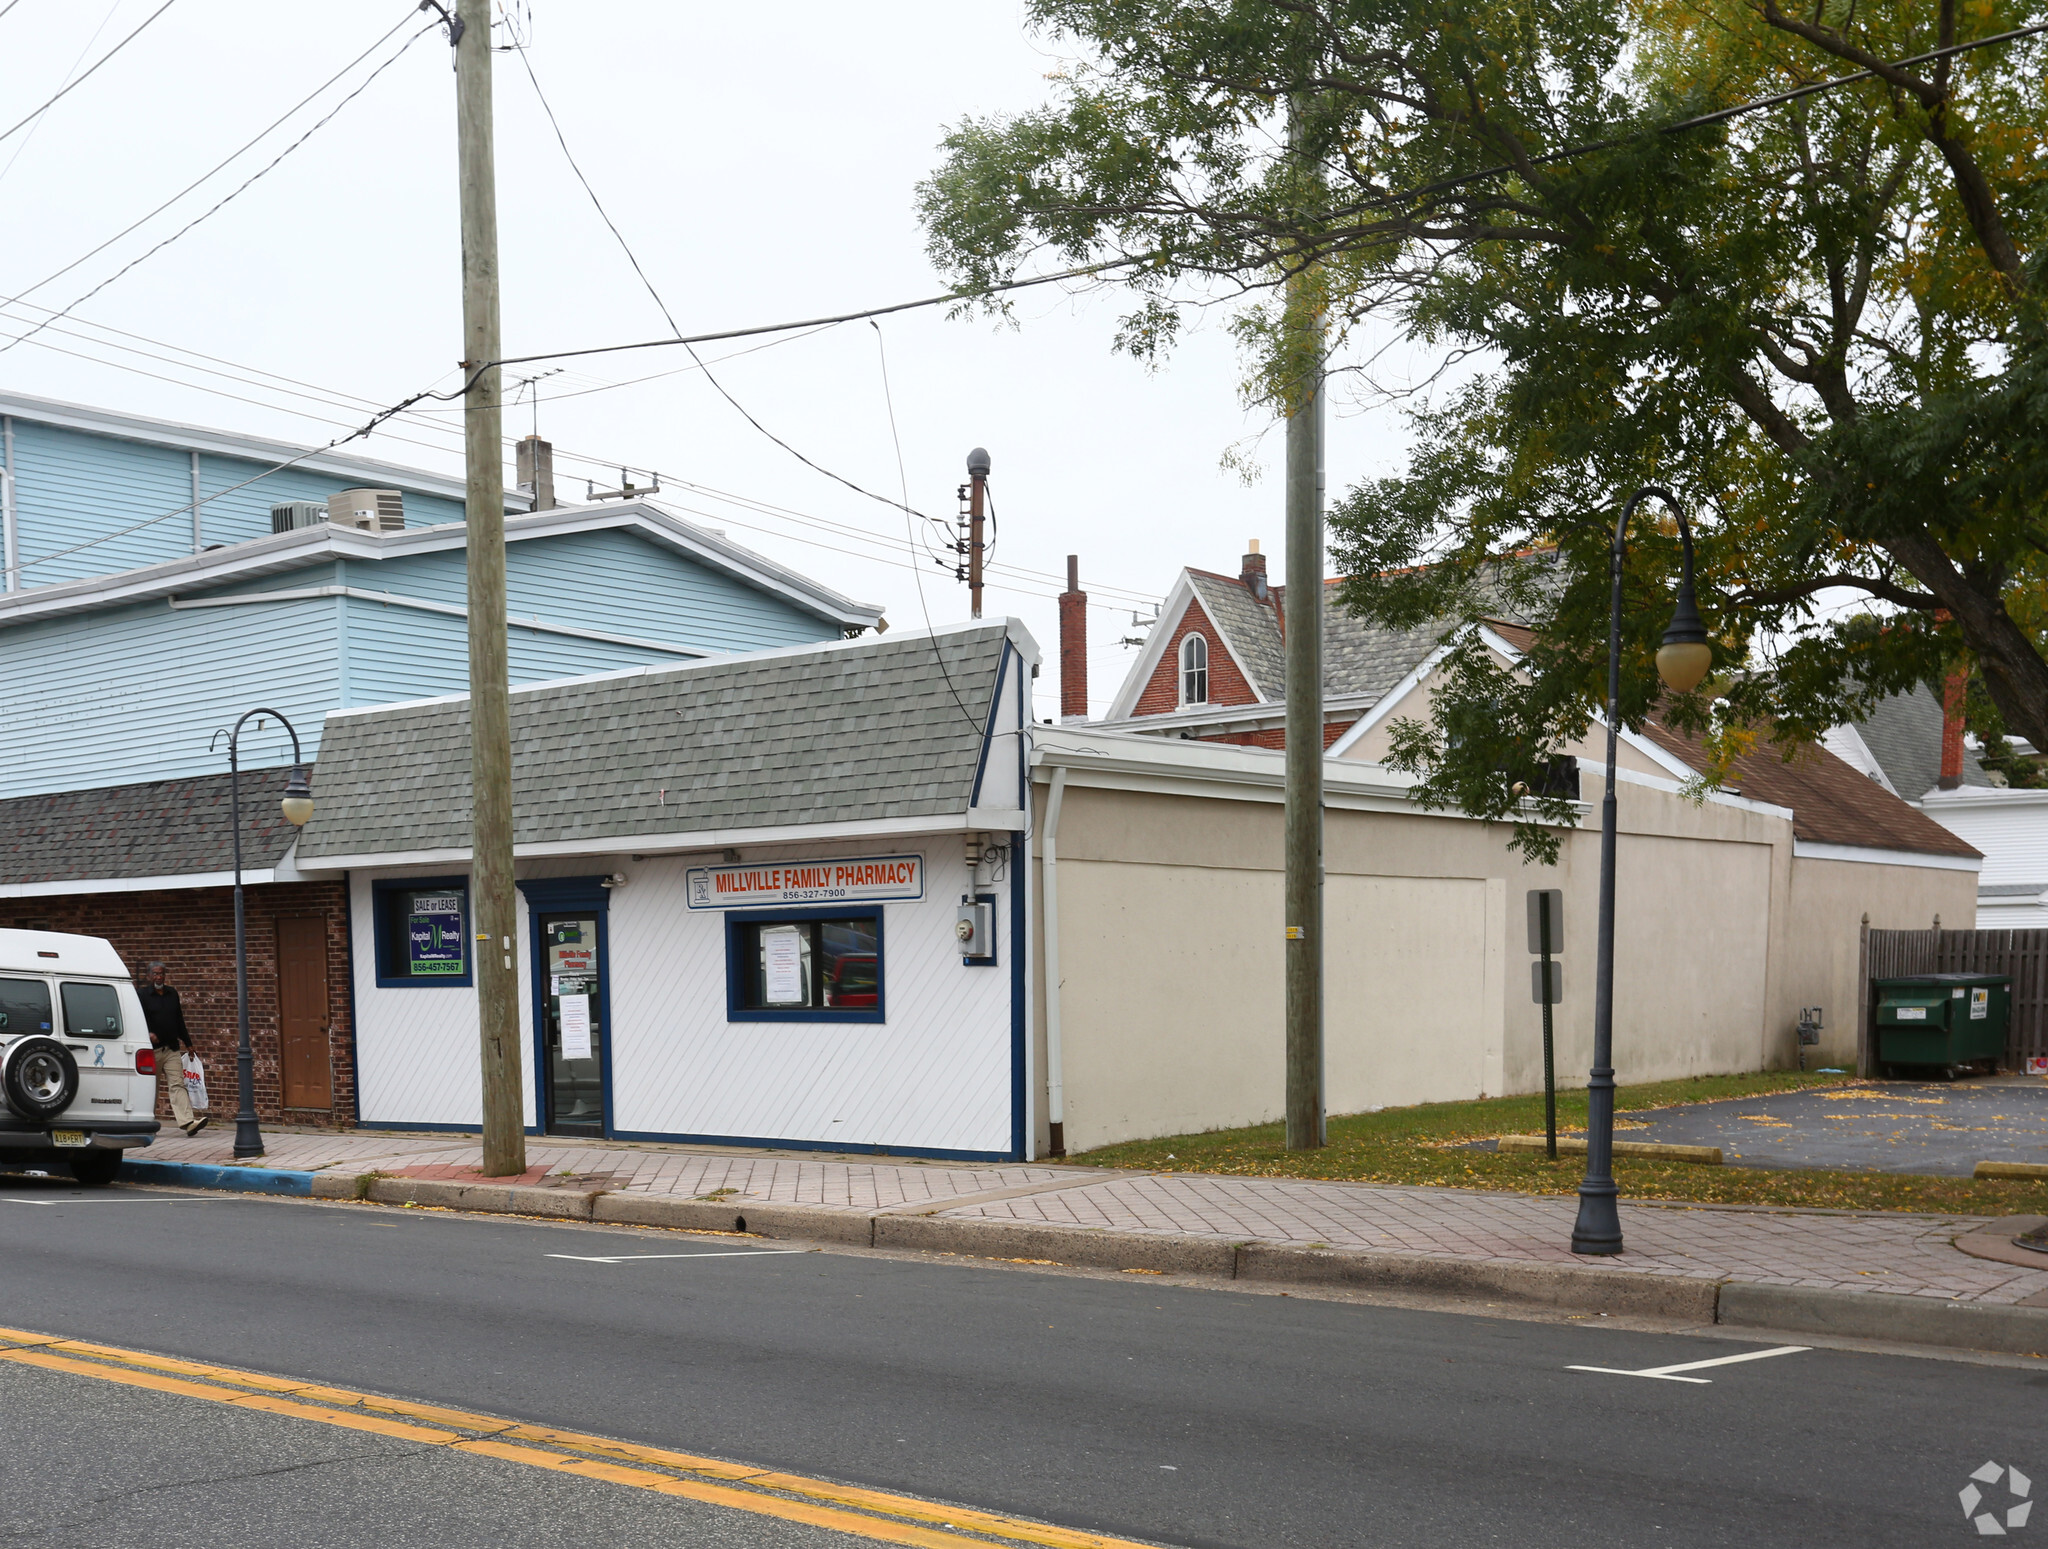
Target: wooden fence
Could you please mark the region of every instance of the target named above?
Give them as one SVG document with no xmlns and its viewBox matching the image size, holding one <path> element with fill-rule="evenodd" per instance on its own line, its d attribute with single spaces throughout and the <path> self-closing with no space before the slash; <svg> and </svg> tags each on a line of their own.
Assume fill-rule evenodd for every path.
<svg viewBox="0 0 2048 1549">
<path fill-rule="evenodd" d="M 1862 934 L 1858 1047 L 1859 1070 L 1872 1074 L 1872 1036 L 1875 1002 L 1873 980 L 1926 973 L 1978 973 L 2011 976 L 2011 1011 L 2004 1065 L 2021 1070 L 2025 1058 L 2048 1056 L 2048 929 L 1926 930 L 1871 929 L 1865 926 Z"/>
</svg>

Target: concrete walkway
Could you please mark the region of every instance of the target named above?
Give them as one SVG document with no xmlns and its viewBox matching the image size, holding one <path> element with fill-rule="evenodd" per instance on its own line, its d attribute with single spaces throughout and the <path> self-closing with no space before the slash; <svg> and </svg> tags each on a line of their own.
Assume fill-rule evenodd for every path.
<svg viewBox="0 0 2048 1549">
<path fill-rule="evenodd" d="M 1069 1241 L 1074 1235 L 1319 1250 L 1353 1259 L 1392 1258 L 1494 1266 L 1563 1267 L 1608 1276 L 1901 1295 L 1950 1304 L 2048 1309 L 2048 1255 L 2039 1268 L 1997 1262 L 1958 1251 L 1953 1239 L 1989 1225 L 1984 1217 L 1624 1203 L 1625 1254 L 1591 1261 L 1568 1252 L 1575 1197 L 1194 1174 L 1121 1174 L 1080 1167 L 930 1162 L 625 1143 L 591 1144 L 529 1139 L 529 1172 L 518 1179 L 482 1179 L 478 1141 L 470 1136 L 270 1131 L 262 1166 L 318 1174 L 322 1194 L 347 1195 L 350 1181 L 381 1174 L 379 1199 L 405 1179 L 422 1184 L 520 1186 L 582 1196 L 581 1216 L 662 1223 L 647 1207 L 662 1199 L 690 1209 L 670 1224 L 699 1224 L 773 1210 L 779 1235 L 800 1235 L 801 1213 L 813 1213 L 820 1233 L 844 1241 L 854 1218 L 923 1217 L 928 1223 L 1035 1229 Z M 136 1159 L 147 1163 L 230 1163 L 233 1128 L 217 1125 L 194 1140 L 172 1134 Z M 981 1230 L 962 1233 L 962 1251 L 977 1252 L 994 1238 Z M 429 1202 L 442 1196 L 415 1188 L 408 1196 Z"/>
</svg>

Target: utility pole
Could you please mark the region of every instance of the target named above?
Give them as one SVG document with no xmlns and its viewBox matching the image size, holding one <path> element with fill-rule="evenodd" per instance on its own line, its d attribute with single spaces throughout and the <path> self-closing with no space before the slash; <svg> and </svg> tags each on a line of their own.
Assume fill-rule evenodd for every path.
<svg viewBox="0 0 2048 1549">
<path fill-rule="evenodd" d="M 451 30 L 456 63 L 461 213 L 465 406 L 467 595 L 472 758 L 472 957 L 480 1018 L 483 1175 L 504 1177 L 525 1171 L 523 1082 L 514 945 L 516 913 L 514 886 L 500 368 L 500 318 L 493 134 L 490 0 L 460 0 Z"/>
<path fill-rule="evenodd" d="M 1323 321 L 1320 282 L 1312 267 L 1304 263 L 1286 279 L 1282 375 L 1286 416 L 1285 619 L 1285 1144 L 1290 1151 L 1319 1148 L 1326 1140 L 1323 1041 L 1323 720 L 1322 667 L 1323 559 L 1322 504 Z M 1290 103 L 1290 141 L 1298 148 L 1301 135 L 1298 105 Z"/>
<path fill-rule="evenodd" d="M 968 469 L 970 478 L 967 493 L 969 508 L 965 525 L 967 534 L 963 545 L 966 557 L 965 576 L 970 592 L 971 616 L 978 620 L 982 615 L 984 524 L 986 501 L 986 481 L 991 469 L 990 455 L 985 449 L 977 447 L 968 456 Z"/>
</svg>

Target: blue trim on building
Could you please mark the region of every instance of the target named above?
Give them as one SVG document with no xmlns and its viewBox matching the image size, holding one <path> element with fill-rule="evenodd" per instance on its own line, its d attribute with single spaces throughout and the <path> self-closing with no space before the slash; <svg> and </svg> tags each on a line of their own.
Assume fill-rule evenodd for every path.
<svg viewBox="0 0 2048 1549">
<path fill-rule="evenodd" d="M 362 1129 L 372 1134 L 379 1132 L 407 1133 L 455 1134 L 481 1136 L 480 1126 L 475 1124 L 441 1123 L 373 1120 L 363 1124 Z M 529 1136 L 539 1136 L 542 1132 L 536 1125 L 525 1125 L 522 1132 Z"/>
<path fill-rule="evenodd" d="M 886 1022 L 887 951 L 883 917 L 885 904 L 871 903 L 733 911 L 724 913 L 727 1023 L 814 1022 L 877 1024 Z M 734 927 L 750 923 L 783 922 L 814 919 L 872 919 L 876 931 L 876 1006 L 871 1009 L 810 1008 L 784 1011 L 747 1008 L 740 1006 L 739 986 L 743 981 L 738 944 L 741 932 Z"/>
<path fill-rule="evenodd" d="M 991 705 L 982 734 L 982 739 L 969 801 L 970 807 L 979 805 L 981 791 L 998 716 L 1001 710 L 1003 690 L 1006 683 L 1010 657 L 1014 649 L 1006 638 L 999 662 L 998 676 L 992 696 Z"/>
<path fill-rule="evenodd" d="M 1028 1020 L 1026 1014 L 1027 929 L 1025 889 L 1028 835 L 1024 830 L 1011 832 L 1011 907 L 1013 939 L 1011 962 L 1012 1078 L 1012 1160 L 1024 1161 L 1026 1154 Z M 1024 791 L 1027 803 L 1031 797 L 1027 786 Z"/>
<path fill-rule="evenodd" d="M 615 1139 L 612 1127 L 613 1105 L 612 1030 L 609 1002 L 609 959 L 608 916 L 610 893 L 601 876 L 580 877 L 527 879 L 516 883 L 527 902 L 534 1058 L 534 1089 L 538 1133 L 549 1133 L 550 1092 L 546 1043 L 546 954 L 540 932 L 541 915 L 589 911 L 597 917 L 597 1001 L 603 1137 Z M 572 1131 L 559 1138 L 576 1138 Z"/>
<path fill-rule="evenodd" d="M 406 988 L 437 989 L 473 986 L 473 967 L 476 947 L 471 923 L 473 919 L 469 876 L 460 875 L 441 877 L 409 877 L 372 880 L 372 922 L 375 977 L 378 988 Z M 463 900 L 462 908 L 465 970 L 461 975 L 431 976 L 391 976 L 386 973 L 389 966 L 382 899 L 395 891 L 436 890 L 459 890 Z"/>
</svg>

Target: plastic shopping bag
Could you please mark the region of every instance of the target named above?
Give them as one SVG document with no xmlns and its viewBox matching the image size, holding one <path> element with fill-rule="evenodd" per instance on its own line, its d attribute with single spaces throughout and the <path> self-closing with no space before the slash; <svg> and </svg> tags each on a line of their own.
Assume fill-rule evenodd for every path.
<svg viewBox="0 0 2048 1549">
<path fill-rule="evenodd" d="M 209 1105 L 203 1064 L 196 1055 L 188 1053 L 182 1058 L 183 1078 L 192 1109 L 203 1112 Z"/>
</svg>

